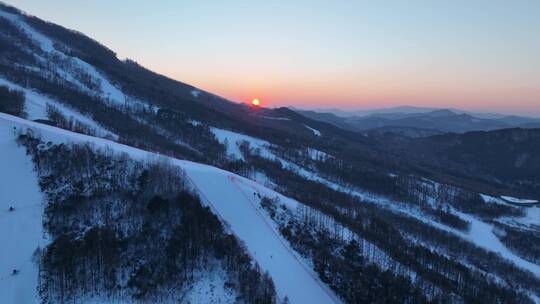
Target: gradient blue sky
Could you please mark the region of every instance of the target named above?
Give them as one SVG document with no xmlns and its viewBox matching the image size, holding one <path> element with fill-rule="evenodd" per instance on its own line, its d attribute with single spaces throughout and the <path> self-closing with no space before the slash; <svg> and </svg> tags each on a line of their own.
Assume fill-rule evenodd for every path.
<svg viewBox="0 0 540 304">
<path fill-rule="evenodd" d="M 245 101 L 258 96 L 266 106 L 291 105 L 309 107 L 338 107 L 348 109 L 385 107 L 405 104 L 438 107 L 455 107 L 474 110 L 540 115 L 540 1 L 335 1 L 220 1 L 34 0 L 7 0 L 6 2 L 39 17 L 85 33 L 116 51 L 120 57 L 128 57 L 155 71 L 237 101 Z"/>
</svg>

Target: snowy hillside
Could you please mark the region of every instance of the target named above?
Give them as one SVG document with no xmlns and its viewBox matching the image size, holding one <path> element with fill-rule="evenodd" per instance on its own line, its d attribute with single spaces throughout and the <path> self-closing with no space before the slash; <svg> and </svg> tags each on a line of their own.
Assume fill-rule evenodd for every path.
<svg viewBox="0 0 540 304">
<path fill-rule="evenodd" d="M 273 279 L 280 298 L 288 298 L 293 303 L 323 303 L 340 302 L 335 296 L 299 258 L 296 254 L 269 224 L 271 220 L 255 206 L 252 200 L 237 186 L 236 181 L 246 179 L 235 174 L 210 166 L 176 159 L 172 159 L 174 165 L 182 168 L 192 182 L 194 187 L 203 199 L 239 239 L 243 241 L 251 256 Z M 18 129 L 30 128 L 41 135 L 43 140 L 55 143 L 74 143 L 89 142 L 98 147 L 108 147 L 117 152 L 124 152 L 137 159 L 157 158 L 157 155 L 113 142 L 73 133 L 68 131 L 24 120 L 0 113 L 0 125 L 3 133 L 11 136 L 5 136 L 7 142 L 14 140 L 12 131 L 14 127 Z M 24 151 L 16 146 L 14 141 L 9 145 L 14 146 L 13 150 L 24 156 Z M 258 184 L 252 184 L 261 192 L 273 192 Z M 39 221 L 39 208 L 36 216 Z M 36 231 L 39 236 L 40 230 Z"/>
<path fill-rule="evenodd" d="M 38 268 L 37 261 L 33 258 L 34 252 L 45 245 L 42 225 L 43 203 L 35 171 L 30 157 L 25 153 L 25 149 L 16 144 L 12 124 L 8 124 L 4 119 L 0 125 L 0 222 L 0 243 L 3 247 L 0 251 L 0 294 L 4 303 L 40 303 L 38 296 Z M 14 269 L 18 273 L 13 273 Z"/>
</svg>

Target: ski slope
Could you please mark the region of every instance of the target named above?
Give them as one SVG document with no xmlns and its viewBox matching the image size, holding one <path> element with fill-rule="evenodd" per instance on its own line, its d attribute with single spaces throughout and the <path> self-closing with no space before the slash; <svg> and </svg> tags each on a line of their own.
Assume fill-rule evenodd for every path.
<svg viewBox="0 0 540 304">
<path fill-rule="evenodd" d="M 55 48 L 55 43 L 59 43 L 34 28 L 30 25 L 19 15 L 4 11 L 0 9 L 0 16 L 19 28 L 26 36 L 32 40 L 34 45 L 40 48 L 46 54 L 43 58 L 41 54 L 33 54 L 35 57 L 44 62 L 50 62 L 49 56 L 57 56 L 70 66 L 68 67 L 55 66 L 55 72 L 60 76 L 77 87 L 82 92 L 92 95 L 96 94 L 96 90 L 88 87 L 79 81 L 76 74 L 80 73 L 84 73 L 91 78 L 94 82 L 98 83 L 100 88 L 97 91 L 98 95 L 113 105 L 120 107 L 125 105 L 127 101 L 144 106 L 149 105 L 127 95 L 119 88 L 103 73 L 90 64 L 67 52 L 60 51 Z"/>
<path fill-rule="evenodd" d="M 334 297 L 318 279 L 302 262 L 269 223 L 270 219 L 260 210 L 250 197 L 246 194 L 235 184 L 235 180 L 242 178 L 230 173 L 207 166 L 199 166 L 191 164 L 184 166 L 186 174 L 207 204 L 211 205 L 213 210 L 227 223 L 230 230 L 240 239 L 244 242 L 253 259 L 257 261 L 261 268 L 267 271 L 274 280 L 278 295 L 282 298 L 286 295 L 292 303 L 329 303 L 336 302 Z"/>
<path fill-rule="evenodd" d="M 43 210 L 42 199 L 37 180 L 37 174 L 34 170 L 31 158 L 27 155 L 24 147 L 19 147 L 16 143 L 12 128 L 2 123 L 0 127 L 0 270 L 0 303 L 39 303 L 37 288 L 38 268 L 36 264 L 32 262 L 32 256 L 38 246 L 43 247 L 44 242 L 42 224 L 42 216 Z M 11 274 L 15 268 L 20 272 L 15 275 Z M 14 211 L 9 211 L 10 206 L 15 207 Z"/>
<path fill-rule="evenodd" d="M 107 130 L 92 119 L 79 112 L 64 105 L 60 102 L 33 90 L 28 89 L 0 77 L 0 85 L 6 86 L 11 89 L 24 92 L 25 96 L 25 110 L 28 115 L 27 118 L 30 120 L 43 119 L 47 121 L 48 117 L 46 109 L 48 103 L 49 104 L 55 107 L 67 118 L 72 118 L 88 126 L 94 130 L 98 136 L 102 137 L 109 136 L 115 139 L 119 139 L 117 135 Z"/>
<path fill-rule="evenodd" d="M 269 223 L 270 220 L 263 211 L 258 209 L 256 204 L 237 185 L 238 181 L 249 182 L 260 187 L 262 191 L 272 191 L 235 174 L 207 165 L 170 158 L 171 162 L 184 170 L 194 189 L 198 192 L 202 199 L 222 221 L 226 223 L 226 227 L 244 243 L 248 252 L 264 271 L 267 271 L 274 281 L 279 299 L 287 297 L 291 303 L 336 303 L 341 302 L 297 256 L 284 240 Z M 115 151 L 128 153 L 131 157 L 142 160 L 155 159 L 159 155 L 114 142 L 99 138 L 92 137 L 33 122 L 9 115 L 0 113 L 0 129 L 4 132 L 10 132 L 14 128 L 33 128 L 41 134 L 42 140 L 57 143 L 71 142 L 76 143 L 91 142 L 96 148 L 109 147 Z"/>
</svg>

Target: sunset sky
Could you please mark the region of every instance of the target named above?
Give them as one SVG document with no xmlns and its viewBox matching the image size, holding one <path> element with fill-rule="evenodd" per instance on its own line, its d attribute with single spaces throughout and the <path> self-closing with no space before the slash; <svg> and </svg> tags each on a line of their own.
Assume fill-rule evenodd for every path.
<svg viewBox="0 0 540 304">
<path fill-rule="evenodd" d="M 7 0 L 6 2 L 39 17 L 85 33 L 117 52 L 119 57 L 132 59 L 153 70 L 236 101 L 248 101 L 257 96 L 264 106 L 294 105 L 298 107 L 360 109 L 407 105 L 462 108 L 467 110 L 540 115 L 540 1 L 351 1 L 163 1 L 91 0 Z"/>
</svg>

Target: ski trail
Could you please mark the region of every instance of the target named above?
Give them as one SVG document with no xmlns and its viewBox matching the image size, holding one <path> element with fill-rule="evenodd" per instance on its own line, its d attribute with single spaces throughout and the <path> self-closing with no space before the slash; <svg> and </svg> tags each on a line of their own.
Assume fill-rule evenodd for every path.
<svg viewBox="0 0 540 304">
<path fill-rule="evenodd" d="M 292 250 L 287 241 L 281 237 L 280 233 L 274 227 L 273 222 L 267 217 L 265 213 L 260 211 L 261 210 L 258 203 L 257 203 L 250 198 L 241 187 L 240 183 L 252 188 L 255 192 L 259 192 L 261 190 L 250 184 L 246 184 L 242 178 L 242 180 L 231 174 L 228 178 L 238 190 L 246 199 L 257 212 L 260 217 L 268 227 L 280 241 L 284 248 L 296 259 L 299 264 L 306 272 L 312 276 L 319 286 L 322 289 L 337 303 L 341 302 L 329 287 L 320 281 L 318 275 L 301 260 L 296 252 Z"/>
<path fill-rule="evenodd" d="M 339 301 L 306 267 L 296 256 L 266 220 L 264 216 L 236 185 L 231 175 L 221 170 L 216 170 L 210 167 L 189 165 L 183 167 L 196 189 L 205 195 L 201 195 L 218 215 L 229 225 L 229 229 L 243 242 L 253 258 L 259 264 L 263 270 L 268 272 L 274 281 L 279 298 L 288 297 L 291 303 L 335 303 Z"/>
<path fill-rule="evenodd" d="M 16 143 L 12 128 L 0 124 L 0 245 L 0 296 L 2 303 L 39 303 L 37 290 L 38 282 L 38 267 L 32 262 L 32 256 L 37 247 L 44 244 L 42 222 L 42 199 L 37 180 L 37 174 L 34 170 L 32 161 L 23 147 L 19 147 Z M 15 275 L 11 274 L 14 269 L 19 272 Z M 15 209 L 9 212 L 11 206 Z"/>
</svg>

